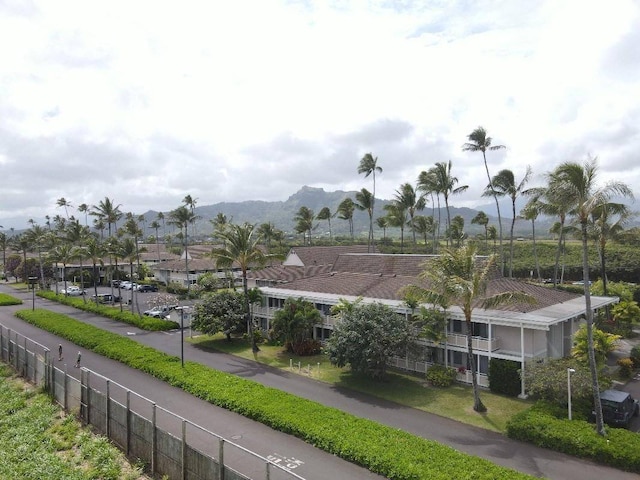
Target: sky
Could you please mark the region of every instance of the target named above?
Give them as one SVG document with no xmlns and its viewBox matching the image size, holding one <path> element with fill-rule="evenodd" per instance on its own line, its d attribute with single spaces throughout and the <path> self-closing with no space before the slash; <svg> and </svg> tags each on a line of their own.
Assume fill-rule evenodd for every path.
<svg viewBox="0 0 640 480">
<path fill-rule="evenodd" d="M 486 153 L 491 176 L 508 167 L 520 181 L 528 165 L 534 171 L 529 186 L 543 185 L 544 174 L 563 162 L 599 158 L 599 184 L 611 180 L 625 181 L 640 197 L 640 4 L 635 0 L 586 1 L 582 0 L 453 0 L 395 1 L 233 0 L 137 1 L 0 0 L 0 225 L 5 229 L 27 227 L 27 220 L 67 215 L 56 201 L 62 197 L 73 206 L 95 205 L 108 196 L 124 212 L 171 211 L 189 194 L 199 206 L 247 200 L 283 201 L 306 185 L 331 191 L 373 189 L 372 180 L 356 172 L 363 154 L 373 153 L 383 171 L 376 176 L 376 197 L 390 199 L 404 182 L 415 184 L 418 174 L 439 162 L 452 162 L 452 174 L 469 190 L 450 199 L 453 207 L 474 207 L 491 203 L 481 195 L 488 182 L 481 154 L 462 151 L 470 132 L 481 125 L 503 150 Z"/>
</svg>

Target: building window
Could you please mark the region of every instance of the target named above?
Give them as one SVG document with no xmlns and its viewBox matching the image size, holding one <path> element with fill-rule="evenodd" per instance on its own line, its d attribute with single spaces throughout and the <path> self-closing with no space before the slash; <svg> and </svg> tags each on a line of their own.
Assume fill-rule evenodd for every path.
<svg viewBox="0 0 640 480">
<path fill-rule="evenodd" d="M 473 336 L 481 337 L 484 338 L 488 338 L 488 326 L 487 324 L 479 323 L 472 323 L 472 328 Z"/>
<path fill-rule="evenodd" d="M 453 320 L 452 323 L 452 329 L 453 333 L 463 333 L 463 322 L 460 320 Z"/>
</svg>

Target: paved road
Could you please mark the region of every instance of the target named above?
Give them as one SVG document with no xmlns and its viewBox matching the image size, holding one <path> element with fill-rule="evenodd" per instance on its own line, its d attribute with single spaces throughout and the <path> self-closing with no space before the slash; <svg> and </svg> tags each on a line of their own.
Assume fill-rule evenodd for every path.
<svg viewBox="0 0 640 480">
<path fill-rule="evenodd" d="M 611 480 L 638 479 L 637 475 L 607 467 L 513 440 L 499 434 L 369 396 L 335 387 L 301 376 L 221 353 L 205 352 L 186 342 L 184 348 L 185 359 L 208 365 L 215 369 L 231 373 L 367 418 L 440 442 L 467 453 L 485 458 L 495 463 L 536 476 L 552 479 Z M 218 410 L 154 379 L 114 362 L 89 353 L 85 365 L 121 383 L 120 377 L 132 377 L 131 390 L 141 391 L 149 398 L 159 398 L 171 405 L 166 407 L 182 415 L 180 408 L 184 402 L 190 402 L 184 416 L 198 423 L 209 415 L 209 409 Z M 370 478 L 359 469 L 356 475 L 346 472 L 325 474 L 324 470 L 330 465 L 346 463 L 316 450 L 304 451 L 302 447 L 288 444 L 289 437 L 267 429 L 249 448 L 265 456 L 272 453 L 275 445 L 287 445 L 285 455 L 295 456 L 306 463 L 295 472 L 307 478 Z M 175 356 L 180 356 L 180 332 L 154 333 L 141 331 L 136 328 L 37 298 L 36 305 L 66 314 L 109 331 L 130 337 L 142 343 Z M 0 312 L 0 322 L 24 332 L 54 350 L 59 342 L 57 338 L 26 325 L 11 315 L 11 309 L 4 307 Z M 237 433 L 245 441 L 245 435 L 230 424 L 227 430 L 211 428 L 224 436 L 234 437 Z M 28 294 L 19 294 L 3 284 L 0 290 L 25 298 L 26 306 L 30 305 Z M 294 452 L 293 448 L 300 448 L 301 453 Z"/>
</svg>

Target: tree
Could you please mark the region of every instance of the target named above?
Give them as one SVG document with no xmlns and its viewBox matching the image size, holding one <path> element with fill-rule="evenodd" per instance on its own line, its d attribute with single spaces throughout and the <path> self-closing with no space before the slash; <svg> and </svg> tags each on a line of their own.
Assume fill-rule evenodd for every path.
<svg viewBox="0 0 640 480">
<path fill-rule="evenodd" d="M 352 199 L 347 196 L 339 205 L 337 211 L 338 218 L 344 220 L 348 220 L 349 229 L 352 242 L 353 242 L 354 238 L 353 215 L 356 207 Z"/>
<path fill-rule="evenodd" d="M 395 200 L 404 207 L 409 216 L 408 223 L 412 231 L 413 241 L 414 247 L 416 244 L 416 233 L 413 227 L 413 220 L 416 212 L 424 209 L 426 205 L 426 201 L 423 194 L 418 194 L 412 185 L 408 183 L 403 183 L 395 194 Z"/>
<path fill-rule="evenodd" d="M 45 249 L 52 244 L 51 232 L 44 228 L 34 224 L 25 234 L 28 238 L 31 245 L 35 246 L 38 254 L 38 260 L 40 268 L 39 270 L 40 278 L 40 284 L 41 288 L 44 288 L 46 283 L 45 279 L 42 253 L 44 248 Z"/>
<path fill-rule="evenodd" d="M 105 196 L 105 199 L 100 201 L 97 205 L 93 205 L 90 215 L 93 215 L 107 223 L 108 229 L 108 236 L 112 236 L 112 225 L 116 226 L 118 220 L 122 217 L 122 213 L 120 210 L 120 204 L 116 205 L 113 200 L 112 200 Z"/>
<path fill-rule="evenodd" d="M 564 406 L 568 404 L 567 371 L 570 368 L 576 371 L 571 374 L 572 400 L 588 402 L 591 396 L 590 373 L 588 368 L 570 357 L 562 359 L 550 359 L 544 362 L 531 362 L 524 371 L 524 381 L 527 386 L 527 394 L 533 399 L 541 399 Z"/>
<path fill-rule="evenodd" d="M 81 203 L 77 208 L 78 212 L 86 214 L 85 215 L 85 226 L 88 226 L 88 218 L 89 206 L 85 203 Z"/>
<path fill-rule="evenodd" d="M 364 174 L 366 179 L 370 175 L 372 175 L 373 182 L 373 186 L 370 221 L 369 229 L 368 250 L 370 252 L 372 251 L 374 243 L 373 232 L 373 215 L 374 209 L 376 188 L 375 175 L 376 172 L 382 173 L 382 168 L 377 164 L 378 158 L 373 156 L 371 153 L 366 153 L 360 161 L 358 168 L 358 174 Z"/>
<path fill-rule="evenodd" d="M 433 167 L 428 171 L 423 171 L 419 174 L 417 183 L 418 187 L 425 195 L 430 195 L 432 202 L 432 216 L 435 220 L 435 214 L 436 203 L 437 201 L 438 219 L 435 223 L 435 229 L 433 232 L 433 253 L 436 253 L 437 249 L 437 241 L 440 237 L 441 213 L 440 192 L 438 183 L 435 172 L 435 167 Z M 435 196 L 436 202 L 434 202 L 434 194 Z"/>
<path fill-rule="evenodd" d="M 516 202 L 518 197 L 524 192 L 524 188 L 532 174 L 530 166 L 527 166 L 525 174 L 521 181 L 516 185 L 515 177 L 512 171 L 507 169 L 501 170 L 498 174 L 494 176 L 490 184 L 482 195 L 486 196 L 503 197 L 507 196 L 511 199 L 512 205 L 512 218 L 510 230 L 510 247 L 509 270 L 509 278 L 513 278 L 513 257 L 514 253 L 513 248 L 515 222 L 517 218 L 516 211 Z"/>
<path fill-rule="evenodd" d="M 484 211 L 480 211 L 471 219 L 471 224 L 476 224 L 481 225 L 484 229 L 485 233 L 484 238 L 485 236 L 485 247 L 488 248 L 488 228 L 489 219 L 487 215 Z"/>
<path fill-rule="evenodd" d="M 329 207 L 323 207 L 320 211 L 316 217 L 319 220 L 324 220 L 328 221 L 328 225 L 330 237 L 330 241 L 332 244 L 332 238 L 331 219 L 333 216 L 330 211 Z"/>
<path fill-rule="evenodd" d="M 160 224 L 157 220 L 154 220 L 150 223 L 149 227 L 155 230 L 155 241 L 156 247 L 157 257 L 158 263 L 160 260 L 159 237 L 159 229 L 161 225 Z"/>
<path fill-rule="evenodd" d="M 412 224 L 413 226 L 413 230 L 418 234 L 422 235 L 425 245 L 426 250 L 428 243 L 428 235 L 432 234 L 435 231 L 436 225 L 432 216 L 417 215 L 419 216 L 414 217 Z M 434 251 L 434 247 L 432 244 L 432 254 Z"/>
<path fill-rule="evenodd" d="M 227 341 L 231 341 L 231 334 L 235 332 L 239 332 L 243 331 L 245 316 L 244 300 L 242 294 L 231 290 L 225 290 L 218 292 L 205 294 L 202 300 L 194 306 L 192 328 L 200 332 L 211 335 L 221 332 L 225 334 Z"/>
<path fill-rule="evenodd" d="M 378 379 L 384 376 L 390 356 L 403 354 L 409 345 L 415 340 L 415 336 L 409 327 L 405 317 L 396 313 L 387 306 L 380 303 L 354 305 L 352 309 L 341 314 L 340 321 L 336 323 L 332 334 L 328 341 L 325 349 L 332 364 L 342 367 L 349 364 L 353 371 Z"/>
<path fill-rule="evenodd" d="M 312 231 L 318 225 L 314 225 L 315 216 L 314 211 L 305 206 L 301 206 L 298 211 L 294 217 L 294 221 L 297 223 L 295 228 L 297 233 L 303 233 L 303 244 L 311 245 Z M 308 244 L 306 239 L 308 238 Z"/>
<path fill-rule="evenodd" d="M 540 207 L 537 198 L 531 198 L 527 203 L 520 213 L 521 217 L 526 220 L 530 220 L 532 227 L 532 239 L 535 267 L 537 278 L 539 282 L 542 280 L 540 270 L 540 266 L 538 254 L 537 249 L 537 241 L 535 227 L 535 222 L 540 212 Z"/>
<path fill-rule="evenodd" d="M 28 235 L 24 234 L 17 235 L 11 238 L 11 246 L 17 253 L 22 254 L 23 262 L 26 266 L 27 260 L 27 253 L 31 250 L 32 246 L 31 240 Z M 23 275 L 23 282 L 26 283 L 27 281 L 27 277 Z"/>
<path fill-rule="evenodd" d="M 67 219 L 69 219 L 68 208 L 72 206 L 70 202 L 63 197 L 61 197 L 61 198 L 57 200 L 56 205 L 59 207 L 64 207 Z"/>
<path fill-rule="evenodd" d="M 366 189 L 367 188 L 363 188 L 358 192 L 356 192 L 354 205 L 358 210 L 367 212 L 369 219 L 370 225 L 374 224 L 373 223 L 373 211 L 374 201 L 373 194 Z M 368 252 L 372 252 L 373 240 L 370 233 L 368 240 Z"/>
<path fill-rule="evenodd" d="M 480 398 L 477 380 L 477 372 L 472 340 L 473 334 L 472 317 L 474 308 L 493 308 L 503 304 L 524 302 L 529 303 L 533 301 L 532 297 L 521 292 L 510 291 L 486 296 L 488 282 L 492 278 L 495 265 L 495 256 L 491 256 L 482 265 L 477 256 L 477 246 L 470 244 L 457 249 L 446 248 L 440 256 L 425 264 L 425 268 L 419 277 L 428 281 L 428 288 L 413 286 L 417 289 L 422 289 L 423 300 L 439 307 L 446 311 L 450 306 L 458 306 L 463 311 L 466 327 L 468 365 L 471 372 L 474 397 L 474 411 L 483 412 L 487 410 Z"/>
<path fill-rule="evenodd" d="M 315 308 L 314 304 L 302 298 L 287 298 L 282 308 L 275 312 L 272 324 L 274 337 L 283 342 L 286 350 L 297 355 L 303 355 L 311 353 L 313 349 L 310 350 L 307 345 L 313 338 L 312 332 L 314 324 L 322 323 L 322 317 L 318 309 Z"/>
<path fill-rule="evenodd" d="M 407 216 L 407 211 L 405 205 L 401 203 L 396 200 L 392 200 L 389 204 L 384 205 L 384 209 L 387 213 L 386 214 L 387 221 L 390 226 L 400 228 L 401 236 L 401 252 L 405 251 L 404 250 L 404 229 L 408 221 Z"/>
<path fill-rule="evenodd" d="M 487 177 L 490 189 L 493 194 L 496 206 L 498 216 L 499 232 L 499 252 L 501 271 L 504 275 L 503 237 L 502 220 L 498 197 L 495 192 L 487 162 L 486 155 L 487 150 L 493 151 L 507 148 L 503 145 L 492 145 L 492 138 L 488 136 L 486 130 L 480 126 L 468 135 L 469 142 L 463 144 L 462 151 L 476 152 L 480 151 L 482 153 Z"/>
<path fill-rule="evenodd" d="M 575 221 L 580 227 L 582 243 L 583 276 L 588 350 L 589 361 L 592 378 L 592 388 L 596 418 L 596 430 L 601 435 L 606 435 L 603 419 L 594 342 L 593 329 L 593 313 L 589 286 L 588 225 L 591 216 L 597 208 L 610 202 L 611 197 L 615 195 L 629 198 L 633 198 L 632 190 L 625 184 L 617 181 L 612 181 L 601 187 L 597 187 L 596 183 L 597 175 L 597 159 L 589 159 L 582 165 L 572 162 L 566 162 L 557 167 L 554 176 L 557 182 L 553 187 L 557 188 L 562 200 L 566 204 L 570 206 L 570 211 L 575 213 Z"/>
<path fill-rule="evenodd" d="M 215 291 L 221 287 L 221 281 L 219 277 L 213 272 L 206 272 L 198 277 L 197 283 L 201 288 L 205 292 L 211 292 Z"/>
<path fill-rule="evenodd" d="M 376 225 L 383 230 L 383 240 L 386 241 L 386 230 L 389 226 L 388 218 L 385 216 L 381 217 L 376 218 Z"/>
<path fill-rule="evenodd" d="M 184 245 L 184 254 L 186 277 L 187 297 L 190 293 L 190 284 L 188 262 L 189 262 L 188 245 L 188 225 L 196 221 L 196 217 L 192 210 L 183 205 L 175 209 L 169 213 L 169 224 L 173 225 L 184 231 L 183 237 Z"/>
<path fill-rule="evenodd" d="M 197 198 L 193 198 L 190 194 L 187 194 L 182 201 L 186 207 L 188 207 L 191 213 L 194 218 L 193 222 L 194 226 L 194 232 L 193 234 L 195 237 L 196 233 L 196 225 L 195 221 L 199 218 L 195 213 L 195 207 L 197 203 Z"/>
<path fill-rule="evenodd" d="M 102 246 L 97 239 L 92 236 L 87 241 L 86 250 L 86 254 L 87 258 L 91 260 L 92 266 L 92 274 L 93 280 L 94 294 L 97 301 L 98 295 L 97 285 L 98 279 L 98 272 L 97 265 L 104 265 L 103 256 L 105 255 L 105 251 Z"/>
<path fill-rule="evenodd" d="M 467 235 L 464 231 L 464 219 L 461 215 L 456 215 L 452 220 L 449 228 L 447 232 L 448 236 L 451 240 L 453 245 L 455 239 L 455 247 L 460 247 L 462 241 L 466 239 Z"/>
<path fill-rule="evenodd" d="M 607 356 L 617 348 L 617 344 L 621 337 L 619 335 L 608 333 L 594 327 L 592 332 L 593 336 L 593 346 L 597 365 L 600 367 L 604 365 L 607 359 Z M 582 325 L 575 333 L 573 339 L 573 347 L 571 352 L 573 357 L 586 364 L 589 362 L 589 340 L 586 325 Z"/>
<path fill-rule="evenodd" d="M 51 261 L 56 263 L 56 269 L 59 262 L 63 265 L 62 272 L 63 279 L 65 292 L 66 292 L 67 288 L 66 266 L 74 260 L 74 255 L 73 246 L 67 242 L 61 242 L 57 244 L 50 250 L 48 255 L 50 260 Z"/>
<path fill-rule="evenodd" d="M 5 274 L 5 279 L 6 277 L 6 251 L 9 244 L 8 239 L 5 233 L 6 232 L 0 232 L 0 248 L 2 248 L 3 261 L 2 262 L 3 270 Z"/>
<path fill-rule="evenodd" d="M 215 238 L 220 239 L 222 238 L 222 235 L 226 229 L 232 222 L 232 218 L 228 218 L 226 215 L 221 212 L 218 212 L 215 218 L 210 221 L 214 228 L 213 234 Z"/>
<path fill-rule="evenodd" d="M 247 272 L 249 268 L 264 266 L 272 254 L 266 254 L 258 247 L 261 240 L 260 236 L 255 234 L 255 226 L 247 223 L 241 225 L 230 224 L 229 227 L 220 233 L 222 239 L 225 247 L 213 249 L 211 255 L 216 261 L 217 268 L 230 268 L 237 265 L 241 272 L 244 293 L 245 315 L 246 322 L 249 326 L 249 334 L 251 339 L 253 352 L 258 352 L 259 350 L 254 334 L 254 326 L 251 317 L 249 292 L 247 284 Z"/>
</svg>

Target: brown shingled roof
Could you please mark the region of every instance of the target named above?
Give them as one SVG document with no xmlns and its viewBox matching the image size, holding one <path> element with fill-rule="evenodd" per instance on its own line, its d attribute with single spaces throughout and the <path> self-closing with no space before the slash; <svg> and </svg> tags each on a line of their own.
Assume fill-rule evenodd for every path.
<svg viewBox="0 0 640 480">
<path fill-rule="evenodd" d="M 349 245 L 347 246 L 307 246 L 295 247 L 291 249 L 289 254 L 295 253 L 305 266 L 320 265 L 331 265 L 335 263 L 339 255 L 345 253 L 366 253 L 368 248 L 367 245 Z"/>
</svg>

